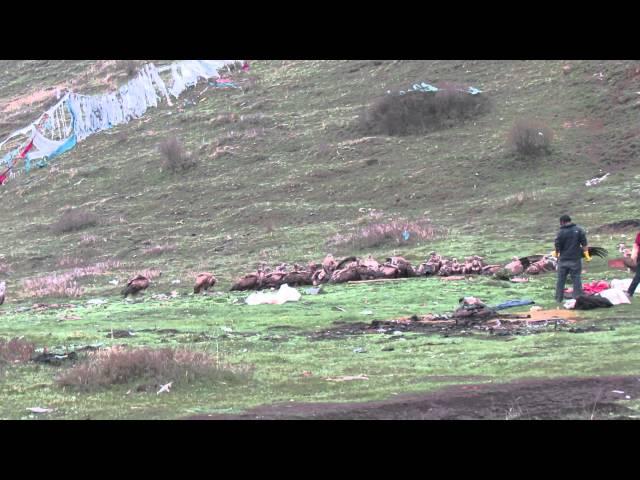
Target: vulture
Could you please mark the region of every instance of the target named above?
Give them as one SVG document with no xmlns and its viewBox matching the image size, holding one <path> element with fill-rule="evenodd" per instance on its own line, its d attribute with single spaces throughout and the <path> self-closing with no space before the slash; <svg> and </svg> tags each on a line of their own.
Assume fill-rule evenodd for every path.
<svg viewBox="0 0 640 480">
<path fill-rule="evenodd" d="M 385 278 L 398 278 L 401 276 L 400 273 L 400 269 L 396 266 L 385 264 L 381 266 L 380 270 L 382 273 L 382 277 Z"/>
<path fill-rule="evenodd" d="M 325 258 L 322 263 L 322 267 L 326 273 L 330 273 L 334 271 L 336 269 L 337 263 L 334 258 L 332 254 L 327 254 Z"/>
<path fill-rule="evenodd" d="M 270 273 L 264 277 L 262 284 L 263 288 L 278 288 L 284 283 L 284 279 L 288 274 L 282 271 L 277 271 Z"/>
<path fill-rule="evenodd" d="M 135 296 L 140 292 L 146 290 L 149 286 L 150 282 L 148 278 L 142 275 L 139 275 L 128 281 L 127 285 L 121 292 L 125 299 L 129 295 Z"/>
<path fill-rule="evenodd" d="M 264 274 L 262 270 L 258 270 L 257 272 L 251 273 L 244 276 L 239 279 L 234 283 L 230 289 L 230 291 L 241 291 L 246 290 L 259 289 L 262 285 L 264 277 Z"/>
<path fill-rule="evenodd" d="M 292 286 L 311 285 L 313 284 L 312 277 L 313 274 L 310 272 L 302 270 L 297 270 L 287 273 L 284 277 L 282 283 L 286 283 L 287 285 Z"/>
<path fill-rule="evenodd" d="M 361 280 L 370 280 L 377 279 L 383 277 L 383 274 L 379 267 L 375 267 L 364 264 L 356 266 L 356 270 Z"/>
<path fill-rule="evenodd" d="M 334 270 L 338 270 L 347 268 L 347 267 L 351 266 L 352 263 L 357 263 L 357 257 L 353 256 L 349 256 L 351 257 L 347 257 L 342 260 L 336 265 Z"/>
<path fill-rule="evenodd" d="M 321 283 L 326 283 L 330 278 L 330 274 L 325 271 L 324 268 L 322 268 L 315 271 L 312 276 L 312 282 L 315 287 Z"/>
<path fill-rule="evenodd" d="M 206 272 L 204 272 L 197 275 L 195 284 L 194 289 L 194 294 L 197 294 L 204 291 L 205 293 L 209 288 L 213 288 L 217 280 L 213 274 Z"/>
<path fill-rule="evenodd" d="M 341 283 L 351 281 L 356 281 L 361 280 L 361 278 L 356 265 L 349 265 L 348 267 L 340 269 L 335 270 L 331 276 L 330 283 Z"/>
<path fill-rule="evenodd" d="M 360 265 L 374 270 L 378 270 L 380 268 L 380 264 L 371 256 L 373 255 L 368 255 L 368 257 L 360 262 Z"/>
<path fill-rule="evenodd" d="M 541 261 L 544 257 L 548 257 L 548 255 L 539 254 L 537 255 L 532 255 L 524 257 L 518 258 L 525 270 L 534 263 Z M 604 258 L 608 255 L 608 250 L 602 247 L 593 246 L 589 246 L 588 249 L 590 256 L 596 256 Z"/>
<path fill-rule="evenodd" d="M 5 298 L 6 285 L 5 281 L 1 281 L 3 282 L 0 282 L 0 305 L 4 304 Z"/>
<path fill-rule="evenodd" d="M 506 265 L 505 264 L 505 269 L 509 271 L 514 274 L 520 274 L 524 271 L 525 267 L 524 268 L 522 260 L 517 257 L 513 257 L 511 262 Z M 527 266 L 530 263 L 527 259 Z M 522 257 L 525 259 L 528 257 Z"/>
<path fill-rule="evenodd" d="M 399 256 L 393 256 L 386 259 L 386 266 L 390 266 L 398 268 L 398 277 L 412 277 L 416 276 L 416 272 L 409 262 L 403 257 Z"/>
</svg>

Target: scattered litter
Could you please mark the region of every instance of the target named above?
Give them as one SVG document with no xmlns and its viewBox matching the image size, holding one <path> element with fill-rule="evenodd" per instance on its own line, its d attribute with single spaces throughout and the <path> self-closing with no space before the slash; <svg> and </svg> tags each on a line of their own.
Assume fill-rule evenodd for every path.
<svg viewBox="0 0 640 480">
<path fill-rule="evenodd" d="M 54 409 L 38 407 L 33 407 L 25 409 L 33 413 L 49 413 L 54 411 Z"/>
<path fill-rule="evenodd" d="M 403 332 L 399 330 L 394 330 L 396 331 L 393 331 L 392 335 L 403 335 Z"/>
<path fill-rule="evenodd" d="M 333 309 L 338 311 L 345 312 L 347 311 L 343 308 L 338 306 L 334 306 L 336 307 L 333 307 Z"/>
<path fill-rule="evenodd" d="M 353 349 L 353 353 L 365 353 L 367 352 L 364 348 L 360 347 Z"/>
<path fill-rule="evenodd" d="M 620 394 L 624 394 L 626 392 L 619 390 L 613 390 L 612 393 Z"/>
<path fill-rule="evenodd" d="M 326 378 L 327 381 L 332 381 L 339 382 L 357 380 L 369 380 L 369 377 L 365 374 L 361 374 L 359 375 L 351 376 L 329 377 Z"/>
<path fill-rule="evenodd" d="M 611 288 L 600 292 L 598 295 L 609 300 L 613 305 L 626 304 L 630 304 L 631 302 L 624 291 L 621 289 L 615 288 Z"/>
<path fill-rule="evenodd" d="M 317 287 L 313 288 L 309 288 L 304 290 L 304 293 L 307 294 L 312 295 L 316 295 L 322 293 L 324 293 L 321 287 Z"/>
<path fill-rule="evenodd" d="M 302 295 L 294 288 L 290 287 L 286 284 L 283 284 L 277 292 L 273 293 L 255 292 L 245 299 L 245 303 L 249 305 L 270 304 L 282 304 L 288 301 L 298 301 Z"/>
<path fill-rule="evenodd" d="M 631 399 L 631 398 L 628 394 L 627 396 L 626 394 L 625 399 Z"/>
<path fill-rule="evenodd" d="M 90 305 L 100 305 L 108 303 L 108 300 L 104 299 L 91 299 L 86 302 L 86 303 Z"/>
<path fill-rule="evenodd" d="M 372 315 L 373 313 L 373 311 L 369 310 L 364 310 L 360 312 L 360 314 L 365 315 Z"/>
<path fill-rule="evenodd" d="M 610 174 L 611 173 L 607 173 L 601 177 L 595 177 L 585 182 L 586 187 L 587 186 L 593 186 L 598 184 L 605 180 Z"/>
<path fill-rule="evenodd" d="M 524 283 L 529 282 L 529 278 L 521 277 L 514 277 L 510 279 L 511 282 L 516 283 Z"/>
<path fill-rule="evenodd" d="M 160 389 L 157 393 L 157 395 L 164 392 L 170 393 L 170 389 L 172 385 L 173 382 L 169 382 L 168 384 L 163 385 L 162 384 Z"/>
<path fill-rule="evenodd" d="M 222 329 L 221 330 L 228 333 L 233 332 L 233 329 L 229 327 L 224 326 L 220 328 Z"/>
<path fill-rule="evenodd" d="M 541 311 L 542 309 L 542 307 L 540 306 L 534 306 L 530 308 L 530 311 Z"/>
<path fill-rule="evenodd" d="M 179 284 L 182 282 L 178 279 L 174 280 L 173 281 L 172 279 L 171 284 Z"/>
<path fill-rule="evenodd" d="M 119 280 L 117 279 L 115 279 L 108 282 L 108 283 L 113 285 L 116 286 L 119 284 Z"/>
<path fill-rule="evenodd" d="M 564 308 L 569 309 L 574 309 L 575 307 L 576 301 L 575 299 L 571 299 L 569 300 L 568 300 L 563 304 Z"/>
</svg>

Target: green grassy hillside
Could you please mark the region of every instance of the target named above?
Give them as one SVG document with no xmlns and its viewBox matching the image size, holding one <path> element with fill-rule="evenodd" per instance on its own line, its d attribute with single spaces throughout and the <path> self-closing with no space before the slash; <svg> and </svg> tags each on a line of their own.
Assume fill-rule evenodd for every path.
<svg viewBox="0 0 640 480">
<path fill-rule="evenodd" d="M 252 61 L 250 71 L 237 77 L 244 90 L 222 90 L 199 84 L 174 103 L 149 109 L 143 118 L 86 139 L 48 166 L 19 176 L 0 187 L 1 216 L 0 279 L 7 282 L 7 299 L 2 308 L 2 337 L 23 336 L 41 347 L 68 348 L 89 343 L 181 346 L 222 352 L 231 361 L 255 365 L 255 374 L 250 382 L 226 387 L 199 385 L 170 396 L 139 396 L 128 411 L 120 407 L 127 388 L 70 396 L 52 383 L 54 371 L 29 364 L 9 369 L 2 378 L 0 418 L 19 418 L 34 403 L 57 405 L 59 418 L 168 418 L 191 413 L 240 410 L 265 403 L 285 401 L 345 401 L 381 399 L 399 392 L 417 392 L 459 382 L 424 380 L 430 376 L 458 375 L 495 381 L 535 376 L 632 374 L 636 372 L 638 331 L 634 304 L 585 316 L 602 330 L 582 335 L 552 332 L 488 342 L 479 335 L 436 341 L 412 332 L 390 352 L 382 334 L 318 342 L 310 337 L 341 322 L 384 320 L 420 313 L 451 311 L 461 294 L 473 294 L 490 301 L 529 297 L 543 306 L 552 306 L 554 275 L 542 276 L 523 286 L 488 279 L 446 285 L 434 278 L 381 285 L 329 286 L 327 294 L 284 306 L 241 307 L 243 294 L 179 298 L 165 303 L 150 298 L 151 294 L 176 290 L 182 295 L 191 291 L 194 272 L 214 271 L 224 292 L 237 276 L 261 263 L 320 261 L 326 253 L 383 256 L 395 251 L 418 263 L 433 248 L 446 255 L 482 254 L 490 264 L 551 249 L 560 214 L 568 213 L 589 232 L 590 243 L 614 250 L 619 241 L 631 241 L 633 230 L 598 235 L 597 226 L 636 217 L 640 183 L 640 127 L 640 61 Z M 398 91 L 421 81 L 459 83 L 480 88 L 493 104 L 490 112 L 447 129 L 411 136 L 367 135 L 357 127 L 365 109 L 389 90 Z M 5 135 L 34 119 L 55 100 L 55 89 L 64 84 L 84 93 L 96 93 L 128 81 L 124 62 L 50 61 L 0 61 L 0 134 Z M 372 221 L 426 220 L 449 233 L 432 241 L 403 246 L 390 243 L 370 249 L 332 246 L 331 239 Z M 102 275 L 87 275 L 76 280 L 86 290 L 81 298 L 31 298 L 23 281 L 102 263 L 109 262 Z M 535 118 L 552 128 L 554 138 L 550 155 L 530 159 L 521 158 L 506 147 L 509 129 L 517 118 Z M 176 135 L 197 160 L 196 168 L 176 175 L 162 171 L 158 143 Z M 141 303 L 125 304 L 116 296 L 128 275 L 149 267 L 163 271 Z M 51 227 L 70 206 L 95 214 L 98 224 L 72 233 L 55 233 Z M 82 307 L 36 313 L 24 309 L 32 303 L 62 301 L 79 304 L 97 295 L 109 300 L 105 307 Z M 603 261 L 595 258 L 586 280 L 626 275 L 607 270 Z M 330 384 L 323 377 L 367 373 L 372 381 Z M 177 328 L 178 335 L 168 338 L 142 331 L 146 328 Z M 110 329 L 130 329 L 139 333 L 131 338 L 108 338 Z M 598 186 L 586 187 L 584 181 L 609 171 L 611 175 Z M 170 246 L 160 254 L 144 252 L 157 244 Z M 353 354 L 356 347 L 368 348 L 369 355 Z M 314 377 L 300 379 L 305 370 L 313 371 Z"/>
</svg>

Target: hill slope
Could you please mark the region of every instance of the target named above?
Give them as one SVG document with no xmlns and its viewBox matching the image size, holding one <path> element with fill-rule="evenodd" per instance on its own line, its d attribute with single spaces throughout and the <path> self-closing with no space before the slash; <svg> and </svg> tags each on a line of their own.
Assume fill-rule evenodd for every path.
<svg viewBox="0 0 640 480">
<path fill-rule="evenodd" d="M 184 94 L 172 108 L 164 104 L 134 122 L 88 138 L 48 168 L 22 175 L 0 188 L 3 230 L 1 255 L 11 283 L 78 265 L 89 265 L 109 259 L 122 262 L 112 273 L 121 278 L 140 268 L 158 267 L 166 273 L 161 280 L 186 279 L 196 270 L 215 270 L 225 288 L 235 276 L 260 262 L 317 260 L 332 248 L 326 241 L 370 220 L 368 208 L 381 212 L 384 218 L 430 219 L 437 226 L 452 229 L 448 239 L 401 249 L 409 259 L 418 260 L 431 248 L 458 255 L 481 253 L 492 262 L 550 247 L 559 215 L 568 212 L 588 228 L 635 216 L 639 181 L 637 117 L 640 105 L 640 62 L 628 61 L 256 61 L 242 79 L 245 90 L 220 90 L 201 84 Z M 404 137 L 364 136 L 355 126 L 365 107 L 388 90 L 400 90 L 420 81 L 465 83 L 481 89 L 494 103 L 490 113 L 444 131 Z M 37 117 L 53 96 L 52 87 L 64 84 L 92 94 L 127 81 L 123 66 L 117 62 L 5 61 L 1 63 L 0 102 L 3 135 Z M 552 154 L 532 162 L 522 161 L 507 150 L 504 143 L 515 118 L 540 118 L 555 132 Z M 197 168 L 176 176 L 161 171 L 158 144 L 173 134 L 198 158 Z M 67 207 L 80 207 L 98 215 L 99 225 L 69 234 L 54 234 L 49 227 Z M 117 291 L 103 279 L 85 281 L 89 293 L 109 294 Z M 605 182 L 593 188 L 583 183 L 600 172 L 612 172 Z M 618 239 L 606 235 L 591 241 L 612 248 Z M 143 252 L 154 245 L 171 246 L 158 256 Z M 375 254 L 391 253 L 393 244 L 370 250 Z"/>
</svg>

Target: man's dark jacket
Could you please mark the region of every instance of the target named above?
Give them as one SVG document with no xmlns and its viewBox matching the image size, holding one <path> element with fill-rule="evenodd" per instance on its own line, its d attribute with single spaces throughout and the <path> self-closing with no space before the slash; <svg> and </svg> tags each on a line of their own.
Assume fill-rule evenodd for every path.
<svg viewBox="0 0 640 480">
<path fill-rule="evenodd" d="M 573 223 L 571 223 L 561 227 L 555 241 L 555 248 L 558 253 L 559 251 L 559 261 L 571 261 L 580 260 L 583 255 L 583 247 L 588 245 L 585 231 L 580 227 Z"/>
</svg>

